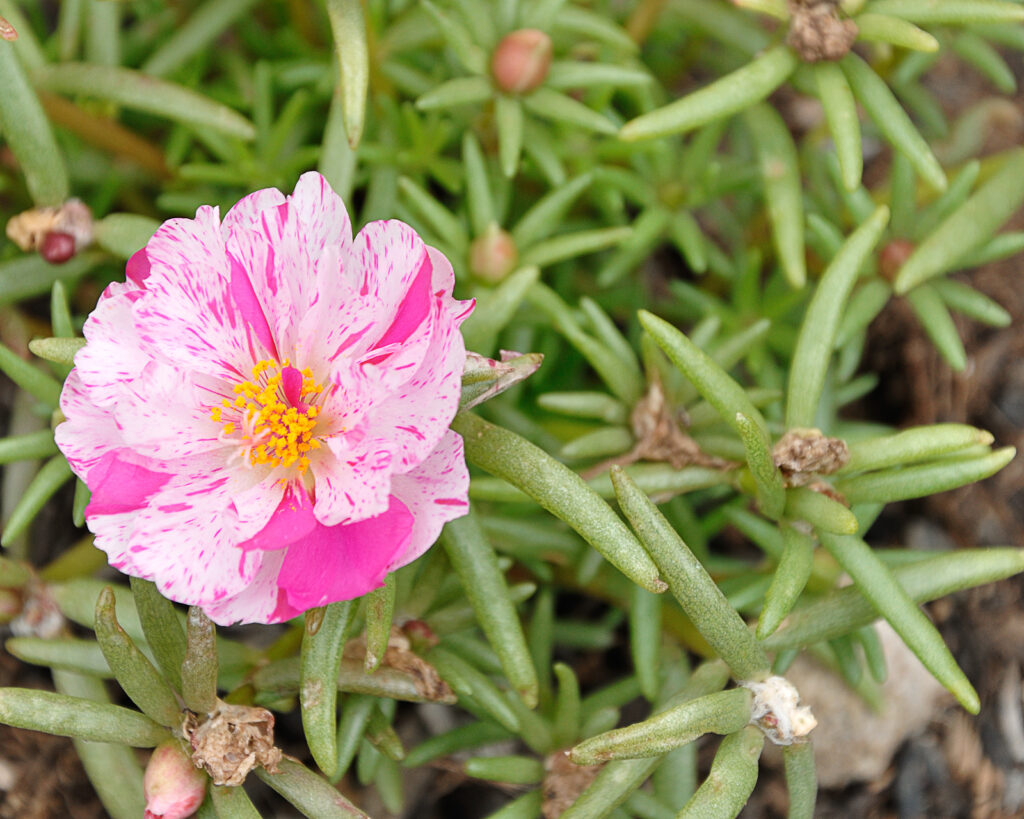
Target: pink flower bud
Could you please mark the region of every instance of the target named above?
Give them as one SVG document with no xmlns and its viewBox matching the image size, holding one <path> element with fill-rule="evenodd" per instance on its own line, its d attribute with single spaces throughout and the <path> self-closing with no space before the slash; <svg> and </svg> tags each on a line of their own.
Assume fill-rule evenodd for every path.
<svg viewBox="0 0 1024 819">
<path fill-rule="evenodd" d="M 39 248 L 40 255 L 48 262 L 52 264 L 60 264 L 69 260 L 75 253 L 75 241 L 73 236 L 67 233 L 55 231 L 45 233 Z"/>
<path fill-rule="evenodd" d="M 515 267 L 518 260 L 518 251 L 513 238 L 496 224 L 492 222 L 483 234 L 473 241 L 470 247 L 469 260 L 471 271 L 475 276 L 489 283 L 497 283 L 504 279 Z"/>
<path fill-rule="evenodd" d="M 496 84 L 500 90 L 514 94 L 526 94 L 538 88 L 546 79 L 552 58 L 552 43 L 548 34 L 536 29 L 522 29 L 510 33 L 501 40 L 493 53 L 491 61 L 491 71 Z"/>
<path fill-rule="evenodd" d="M 190 757 L 177 740 L 168 740 L 155 748 L 147 766 L 144 777 L 144 791 L 146 799 L 145 819 L 183 819 L 192 815 L 199 807 L 205 796 L 207 776 L 193 765 Z"/>
<path fill-rule="evenodd" d="M 915 245 L 908 239 L 893 239 L 882 248 L 879 255 L 879 273 L 890 282 L 894 280 L 902 267 L 915 250 Z"/>
</svg>

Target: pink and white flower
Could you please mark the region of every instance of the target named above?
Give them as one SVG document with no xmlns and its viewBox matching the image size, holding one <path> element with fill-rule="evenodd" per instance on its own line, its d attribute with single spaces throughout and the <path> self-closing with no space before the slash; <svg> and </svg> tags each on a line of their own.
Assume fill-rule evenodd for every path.
<svg viewBox="0 0 1024 819">
<path fill-rule="evenodd" d="M 216 623 L 279 622 L 315 606 L 359 596 L 381 585 L 387 573 L 414 560 L 432 545 L 445 522 L 466 513 L 468 480 L 460 436 L 447 428 L 458 406 L 465 350 L 458 328 L 474 305 L 452 298 L 454 278 L 450 263 L 402 221 L 371 222 L 353 238 L 346 208 L 319 174 L 306 173 L 288 198 L 275 189 L 260 190 L 237 203 L 221 222 L 217 208 L 200 207 L 195 219 L 169 219 L 127 264 L 127 282 L 109 285 L 85 325 L 86 347 L 78 354 L 60 400 L 66 420 L 56 429 L 57 444 L 93 493 L 85 518 L 113 567 L 153 581 L 171 599 L 201 607 Z"/>
</svg>

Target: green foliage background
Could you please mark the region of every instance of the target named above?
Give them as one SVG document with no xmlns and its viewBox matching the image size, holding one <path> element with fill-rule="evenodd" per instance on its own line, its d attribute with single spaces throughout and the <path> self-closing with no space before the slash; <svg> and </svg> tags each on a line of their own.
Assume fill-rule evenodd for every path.
<svg viewBox="0 0 1024 819">
<path fill-rule="evenodd" d="M 872 621 L 883 617 L 968 711 L 978 711 L 978 696 L 917 603 L 1024 570 L 1022 551 L 1000 547 L 939 554 L 872 549 L 864 539 L 885 503 L 930 495 L 991 476 L 1014 456 L 983 431 L 953 423 L 900 431 L 843 414 L 879 382 L 861 361 L 872 321 L 892 298 L 903 298 L 951 369 L 968 365 L 950 311 L 999 328 L 1011 321 L 1005 309 L 948 274 L 1021 252 L 1024 232 L 998 232 L 1024 200 L 1024 149 L 979 158 L 997 94 L 949 119 L 923 78 L 948 53 L 1005 97 L 1017 83 L 1003 55 L 1024 49 L 1024 6 L 1008 0 L 860 0 L 812 5 L 771 0 L 569 0 L 302 1 L 0 0 L 18 40 L 0 44 L 0 211 L 5 221 L 24 210 L 81 198 L 95 214 L 95 242 L 60 266 L 0 243 L 1 368 L 19 389 L 0 450 L 5 470 L 0 600 L 20 628 L 6 650 L 25 661 L 52 667 L 57 693 L 0 689 L 0 722 L 73 736 L 88 773 L 112 817 L 142 815 L 142 772 L 131 750 L 181 736 L 182 706 L 202 716 L 226 702 L 300 711 L 309 755 L 259 777 L 309 817 L 362 815 L 331 786 L 346 776 L 375 789 L 391 812 L 403 809 L 403 770 L 469 750 L 465 775 L 525 787 L 496 817 L 539 816 L 551 759 L 569 748 L 572 764 L 607 763 L 563 816 L 736 816 L 755 786 L 763 733 L 751 721 L 750 682 L 781 673 L 802 649 L 828 659 L 866 697 L 886 675 Z M 94 578 L 103 558 L 86 539 L 45 566 L 31 523 L 72 474 L 52 441 L 61 381 L 69 371 L 84 315 L 160 222 L 273 185 L 288 192 L 302 171 L 318 168 L 350 206 L 354 223 L 401 217 L 453 261 L 460 295 L 479 301 L 465 332 L 468 348 L 484 356 L 521 350 L 501 368 L 467 367 L 463 411 L 454 421 L 473 467 L 473 514 L 447 526 L 440 545 L 362 600 L 334 604 L 273 633 L 272 644 L 216 634 L 200 612 L 180 612 L 145 582 L 108 584 Z M 533 28 L 550 37 L 553 59 L 536 89 L 507 91 L 492 76 L 492 57 L 508 33 Z M 392 727 L 398 701 L 445 701 L 465 715 L 459 727 L 406 749 Z M 566 649 L 600 653 L 626 628 L 633 668 L 582 697 L 574 668 L 553 658 Z M 802 740 L 785 748 L 792 817 L 812 816 L 816 788 L 810 743 Z M 812 427 L 848 449 L 848 459 L 781 469 L 785 441 L 810 441 Z M 211 786 L 200 816 L 256 816 L 242 788 Z M 715 536 L 732 525 L 760 551 L 755 560 L 719 553 Z M 566 619 L 558 602 L 570 595 L 609 604 L 598 620 Z M 726 736 L 702 785 L 693 740 L 708 732 Z M 810 23 L 848 43 L 822 60 L 801 33 Z M 795 128 L 783 101 L 817 100 L 814 117 Z M 620 708 L 643 696 L 651 718 L 620 726 Z M 140 711 L 112 704 L 101 680 L 114 677 Z M 517 738 L 517 755 L 493 757 L 476 750 Z M 30 618 L 43 601 L 61 615 L 42 624 Z M 864 157 L 887 171 L 865 188 Z M 80 526 L 88 491 L 77 486 L 74 515 Z M 69 622 L 95 629 L 95 640 L 71 636 Z M 342 650 L 357 637 L 365 659 Z"/>
</svg>

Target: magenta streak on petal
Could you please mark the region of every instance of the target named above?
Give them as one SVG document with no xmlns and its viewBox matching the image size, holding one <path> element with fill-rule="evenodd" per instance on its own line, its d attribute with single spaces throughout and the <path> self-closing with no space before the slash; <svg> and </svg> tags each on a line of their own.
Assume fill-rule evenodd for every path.
<svg viewBox="0 0 1024 819">
<path fill-rule="evenodd" d="M 303 380 L 302 374 L 297 368 L 290 366 L 286 366 L 281 369 L 282 379 L 282 385 L 285 396 L 290 405 L 296 408 L 301 412 L 305 411 L 306 407 L 301 401 L 301 391 Z"/>
<path fill-rule="evenodd" d="M 354 523 L 325 526 L 320 524 L 305 538 L 292 544 L 285 556 L 278 579 L 278 585 L 286 591 L 289 604 L 301 610 L 332 602 L 358 597 L 382 585 L 389 565 L 408 547 L 413 523 L 413 516 L 405 505 L 392 495 L 388 509 L 380 515 Z"/>
<path fill-rule="evenodd" d="M 408 432 L 418 440 L 422 441 L 425 440 L 425 436 L 416 428 L 411 426 L 404 426 L 400 425 L 395 428 Z"/>
<path fill-rule="evenodd" d="M 126 266 L 126 278 L 134 283 L 141 288 L 145 287 L 144 283 L 150 273 L 151 265 L 145 250 L 147 249 L 143 248 L 132 255 L 129 259 Z"/>
<path fill-rule="evenodd" d="M 454 506 L 465 506 L 469 504 L 465 499 L 451 498 L 440 498 L 438 499 L 434 499 L 434 503 L 439 505 Z"/>
<path fill-rule="evenodd" d="M 319 525 L 314 517 L 312 504 L 305 489 L 293 484 L 285 492 L 277 508 L 264 528 L 251 538 L 237 544 L 244 552 L 252 549 L 273 550 L 283 548 L 305 537 Z"/>
<path fill-rule="evenodd" d="M 240 262 L 229 254 L 231 265 L 230 293 L 237 307 L 243 318 L 249 325 L 267 351 L 276 356 L 277 351 L 267 319 L 261 307 L 248 274 Z"/>
<path fill-rule="evenodd" d="M 106 452 L 90 470 L 85 481 L 93 494 L 85 513 L 87 518 L 97 515 L 117 514 L 136 510 L 144 507 L 148 499 L 157 492 L 171 478 L 170 474 L 159 472 L 121 459 L 121 453 L 129 451 L 121 449 Z"/>
<path fill-rule="evenodd" d="M 428 254 L 424 251 L 420 267 L 391 325 L 373 347 L 374 350 L 391 344 L 404 342 L 421 323 L 428 317 L 432 305 L 431 288 L 432 266 Z"/>
</svg>

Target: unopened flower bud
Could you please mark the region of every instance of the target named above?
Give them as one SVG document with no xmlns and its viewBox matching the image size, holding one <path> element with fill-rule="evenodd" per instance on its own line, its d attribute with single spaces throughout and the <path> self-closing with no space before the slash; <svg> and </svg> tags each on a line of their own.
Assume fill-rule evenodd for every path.
<svg viewBox="0 0 1024 819">
<path fill-rule="evenodd" d="M 73 257 L 75 253 L 75 240 L 70 234 L 52 230 L 44 235 L 39 247 L 39 252 L 43 259 L 52 264 L 61 264 Z"/>
<path fill-rule="evenodd" d="M 207 776 L 196 768 L 177 740 L 168 740 L 155 748 L 147 766 L 144 777 L 144 792 L 146 799 L 145 819 L 183 819 L 192 815 L 199 807 L 205 796 Z"/>
<path fill-rule="evenodd" d="M 15 589 L 0 588 L 0 623 L 9 623 L 19 616 L 22 612 L 23 606 L 23 597 L 20 591 Z"/>
<path fill-rule="evenodd" d="M 501 282 L 516 266 L 518 259 L 518 251 L 512 236 L 495 223 L 491 223 L 480 237 L 474 240 L 470 247 L 469 260 L 471 271 L 475 276 L 489 283 Z"/>
<path fill-rule="evenodd" d="M 900 270 L 915 250 L 915 245 L 908 239 L 893 239 L 882 248 L 879 255 L 879 272 L 886 280 L 892 282 L 896 277 Z"/>
<path fill-rule="evenodd" d="M 552 58 L 552 43 L 548 34 L 536 29 L 522 29 L 510 33 L 501 40 L 493 53 L 491 61 L 491 71 L 497 87 L 504 92 L 515 94 L 526 94 L 538 88 L 546 79 Z"/>
</svg>

